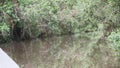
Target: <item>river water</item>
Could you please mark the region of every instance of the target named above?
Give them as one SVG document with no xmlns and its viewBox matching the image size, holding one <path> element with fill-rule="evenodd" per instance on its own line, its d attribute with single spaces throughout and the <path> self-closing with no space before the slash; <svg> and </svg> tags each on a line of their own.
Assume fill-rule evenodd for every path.
<svg viewBox="0 0 120 68">
<path fill-rule="evenodd" d="M 105 42 L 98 44 L 95 43 L 96 40 L 92 40 L 88 38 L 83 38 L 71 36 L 65 36 L 61 37 L 55 37 L 40 39 L 36 39 L 22 42 L 12 42 L 8 44 L 6 44 L 0 45 L 1 48 L 17 63 L 20 67 L 21 68 L 120 68 L 119 62 L 116 59 L 116 58 L 113 53 L 111 47 L 110 49 L 110 44 L 109 44 Z"/>
</svg>

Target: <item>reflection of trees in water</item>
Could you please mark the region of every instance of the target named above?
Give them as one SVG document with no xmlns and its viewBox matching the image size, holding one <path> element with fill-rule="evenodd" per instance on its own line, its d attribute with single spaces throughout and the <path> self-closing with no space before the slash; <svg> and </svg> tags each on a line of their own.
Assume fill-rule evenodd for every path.
<svg viewBox="0 0 120 68">
<path fill-rule="evenodd" d="M 45 38 L 44 40 L 40 39 L 38 39 L 26 42 L 15 42 L 6 47 L 3 47 L 4 50 L 16 61 L 21 67 L 26 68 L 48 68 L 46 67 L 51 68 L 55 67 L 58 68 L 91 68 L 113 68 L 116 62 L 112 60 L 115 58 L 113 57 L 112 56 L 110 52 L 110 49 L 109 49 L 107 44 L 100 44 L 98 47 L 96 44 L 92 44 L 92 40 L 90 40 L 83 38 L 76 38 L 69 36 L 65 36 L 63 37 L 59 37 Z"/>
</svg>

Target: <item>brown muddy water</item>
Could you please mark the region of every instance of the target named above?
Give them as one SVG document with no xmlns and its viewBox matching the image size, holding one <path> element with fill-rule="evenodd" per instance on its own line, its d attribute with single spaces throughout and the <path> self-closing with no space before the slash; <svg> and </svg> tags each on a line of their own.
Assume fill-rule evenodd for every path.
<svg viewBox="0 0 120 68">
<path fill-rule="evenodd" d="M 95 40 L 91 40 L 87 38 L 81 38 L 70 36 L 64 36 L 62 37 L 56 37 L 41 39 L 37 39 L 29 41 L 19 42 L 14 42 L 7 44 L 0 45 L 1 48 L 21 67 L 19 68 L 120 68 L 119 62 L 116 59 L 116 58 L 113 53 L 111 47 L 110 49 L 110 44 L 104 42 L 98 45 L 99 44 L 95 44 Z"/>
</svg>

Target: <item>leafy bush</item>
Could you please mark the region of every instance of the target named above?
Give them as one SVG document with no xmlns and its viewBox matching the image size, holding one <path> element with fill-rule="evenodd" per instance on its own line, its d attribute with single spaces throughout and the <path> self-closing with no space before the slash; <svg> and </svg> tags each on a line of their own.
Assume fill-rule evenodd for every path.
<svg viewBox="0 0 120 68">
<path fill-rule="evenodd" d="M 6 2 L 2 3 L 1 1 L 0 5 L 3 5 L 1 6 L 0 7 L 0 43 L 6 42 L 6 41 L 10 40 L 10 28 L 11 26 L 9 24 L 9 20 L 10 22 L 9 18 L 10 16 L 8 15 L 12 15 L 13 10 L 13 6 L 12 3 L 6 0 Z"/>
<path fill-rule="evenodd" d="M 5 23 L 10 30 L 12 29 L 12 26 L 7 23 L 9 23 L 8 18 L 6 18 L 10 16 L 14 22 L 16 28 L 13 29 L 17 30 L 17 28 L 21 28 L 21 32 L 20 33 L 23 39 L 26 35 L 29 37 L 37 37 L 42 34 L 57 34 L 57 35 L 73 33 L 92 33 L 89 35 L 94 35 L 90 37 L 94 37 L 95 32 L 97 32 L 96 35 L 100 35 L 103 31 L 103 35 L 108 33 L 110 34 L 113 29 L 118 28 L 119 28 L 120 25 L 119 24 L 120 20 L 119 19 L 120 15 L 119 10 L 119 1 L 117 0 L 73 0 L 75 1 L 71 0 L 16 0 L 19 4 L 17 8 L 21 9 L 20 10 L 16 12 L 20 14 L 20 16 L 18 16 L 15 12 L 15 10 L 16 4 L 13 4 L 12 1 L 10 1 L 6 0 L 2 7 L 0 7 L 0 13 L 2 16 L 3 12 L 3 11 L 8 15 L 4 16 L 3 15 L 4 19 L 0 17 L 0 21 L 1 23 Z M 7 31 L 10 33 L 11 33 L 11 31 Z M 98 25 L 102 25 L 102 27 L 100 26 Z M 9 35 L 12 36 L 14 35 Z M 100 34 L 98 34 L 99 32 Z"/>
<path fill-rule="evenodd" d="M 111 33 L 111 34 L 108 38 L 112 43 L 113 44 L 112 47 L 117 53 L 116 54 L 120 56 L 120 30 L 118 30 L 116 31 Z"/>
</svg>

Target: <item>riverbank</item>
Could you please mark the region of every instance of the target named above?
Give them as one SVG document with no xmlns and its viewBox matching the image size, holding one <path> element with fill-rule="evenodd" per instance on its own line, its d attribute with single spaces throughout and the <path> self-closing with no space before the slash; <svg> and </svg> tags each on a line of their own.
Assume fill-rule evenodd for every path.
<svg viewBox="0 0 120 68">
<path fill-rule="evenodd" d="M 73 0 L 63 1 L 50 1 L 46 0 L 42 1 L 36 0 L 17 0 L 9 1 L 5 0 L 7 1 L 2 1 L 0 4 L 1 5 L 0 10 L 1 8 L 0 13 L 1 17 L 0 18 L 0 42 L 5 42 L 11 40 L 23 40 L 32 38 L 45 37 L 55 35 L 71 34 L 80 33 L 78 34 L 85 33 L 92 33 L 99 32 L 103 31 L 103 37 L 107 37 L 115 30 L 119 28 L 119 19 L 116 18 L 119 18 L 119 11 L 118 9 L 119 5 L 116 5 L 120 3 L 116 1 L 104 1 L 100 0 L 96 1 L 90 0 L 83 1 L 79 0 L 71 1 Z"/>
</svg>

